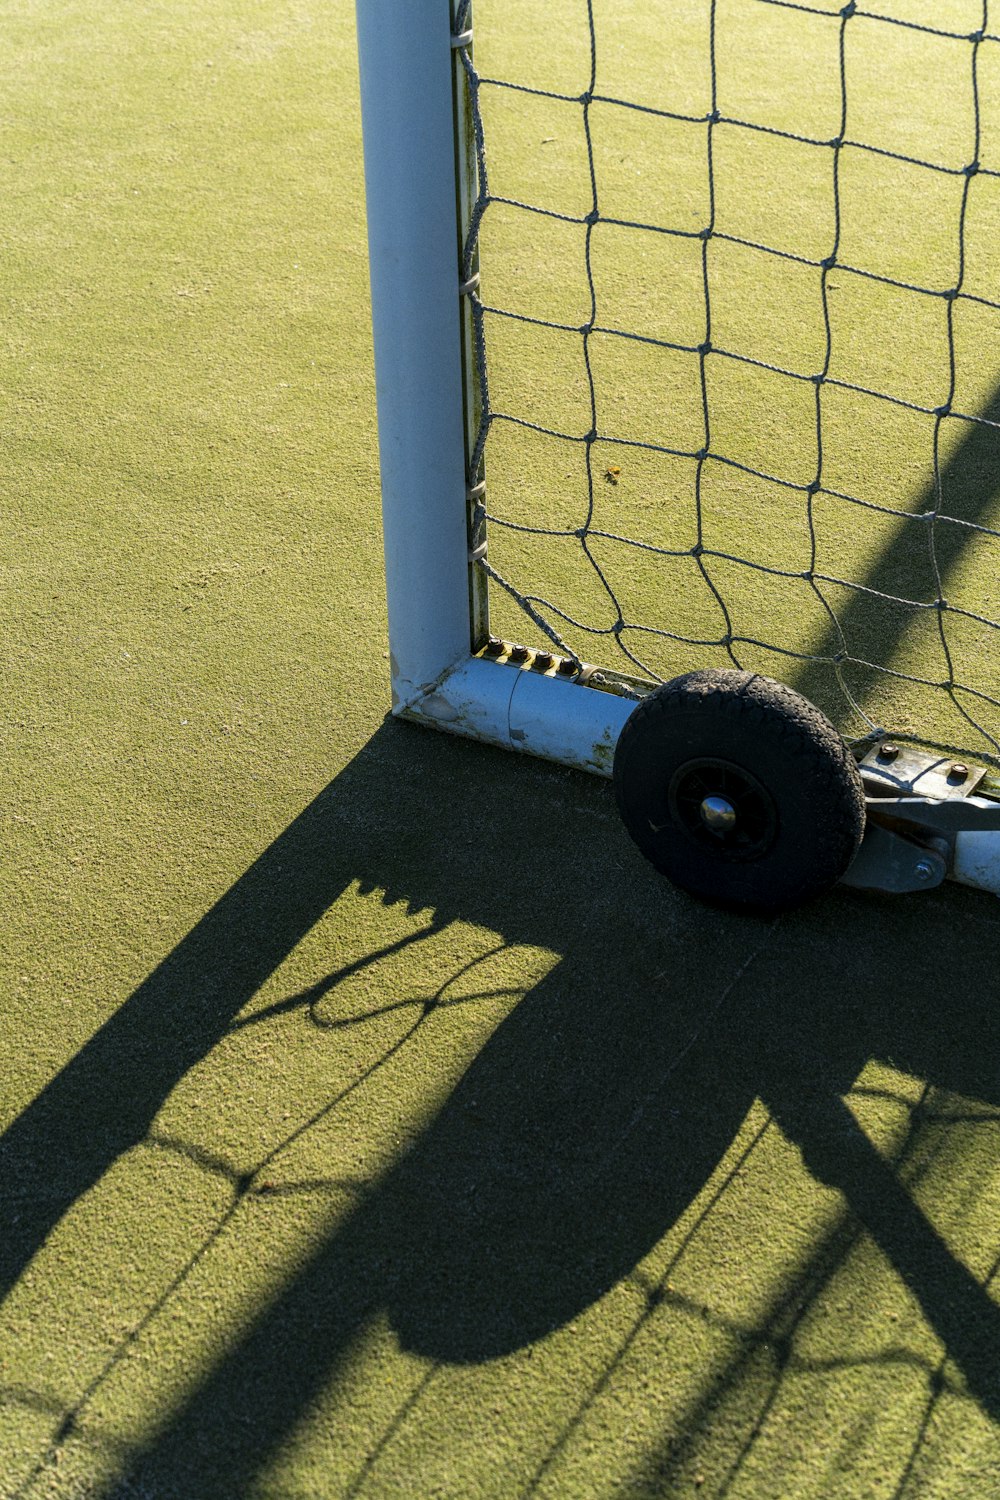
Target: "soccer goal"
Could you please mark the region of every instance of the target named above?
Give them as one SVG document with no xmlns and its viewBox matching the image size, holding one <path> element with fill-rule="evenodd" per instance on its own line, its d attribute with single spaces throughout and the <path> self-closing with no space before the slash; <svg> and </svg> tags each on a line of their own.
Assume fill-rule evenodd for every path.
<svg viewBox="0 0 1000 1500">
<path fill-rule="evenodd" d="M 519 0 L 357 0 L 393 708 L 405 718 L 610 776 L 629 832 L 658 869 L 694 893 L 747 908 L 784 906 L 837 881 L 895 892 L 930 888 L 947 877 L 1000 892 L 1000 556 L 1000 36 L 990 31 L 986 0 L 887 0 L 882 7 L 787 0 L 553 0 L 544 8 Z"/>
</svg>

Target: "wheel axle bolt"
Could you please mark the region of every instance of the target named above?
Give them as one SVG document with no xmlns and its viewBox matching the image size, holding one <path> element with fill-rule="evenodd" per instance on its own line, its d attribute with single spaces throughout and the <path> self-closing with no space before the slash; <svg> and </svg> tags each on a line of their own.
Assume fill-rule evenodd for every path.
<svg viewBox="0 0 1000 1500">
<path fill-rule="evenodd" d="M 953 764 L 948 773 L 947 781 L 957 784 L 964 782 L 968 777 L 969 773 L 969 769 L 966 765 L 959 763 Z"/>
<path fill-rule="evenodd" d="M 878 750 L 878 759 L 884 761 L 889 762 L 895 760 L 899 754 L 899 747 L 894 744 L 888 743 L 883 743 Z"/>
<path fill-rule="evenodd" d="M 920 860 L 915 867 L 915 874 L 920 881 L 928 881 L 934 873 L 932 864 L 927 860 Z"/>
<path fill-rule="evenodd" d="M 530 654 L 529 650 L 526 646 L 518 644 L 513 644 L 510 650 L 510 659 L 515 662 L 521 663 L 527 660 Z"/>
<path fill-rule="evenodd" d="M 546 651 L 536 653 L 533 664 L 534 668 L 539 671 L 544 672 L 548 670 L 552 667 L 554 659 L 552 654 Z"/>
<path fill-rule="evenodd" d="M 726 799 L 716 796 L 710 796 L 703 800 L 700 807 L 700 814 L 705 825 L 714 833 L 722 834 L 730 831 L 735 827 L 737 819 L 735 809 Z"/>
</svg>

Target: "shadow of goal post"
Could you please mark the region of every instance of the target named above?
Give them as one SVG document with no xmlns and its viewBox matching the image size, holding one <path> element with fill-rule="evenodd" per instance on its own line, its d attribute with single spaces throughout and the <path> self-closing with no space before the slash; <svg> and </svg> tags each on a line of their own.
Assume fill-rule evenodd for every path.
<svg viewBox="0 0 1000 1500">
<path fill-rule="evenodd" d="M 470 556 L 469 458 L 474 442 L 474 359 L 467 311 L 461 293 L 461 249 L 475 192 L 475 159 L 465 77 L 452 35 L 458 0 L 356 0 L 393 710 L 408 719 L 604 775 L 610 775 L 615 744 L 635 701 L 614 691 L 614 678 L 597 687 L 564 674 L 534 651 L 521 663 L 484 655 L 489 640 L 485 573 Z"/>
<path fill-rule="evenodd" d="M 465 35 L 456 35 L 459 0 L 356 0 L 393 712 L 406 719 L 609 777 L 616 743 L 637 697 L 621 677 L 553 659 L 549 652 L 528 651 L 522 661 L 491 654 L 483 549 L 472 547 L 472 493 L 483 472 L 469 473 L 477 430 L 475 357 L 467 301 L 462 295 L 462 254 L 477 189 L 472 117 L 458 45 L 470 45 L 472 4 L 460 8 Z M 949 871 L 952 879 L 1000 894 L 1000 832 L 980 830 L 957 833 Z M 995 809 L 995 800 L 973 797 L 968 802 Z"/>
</svg>

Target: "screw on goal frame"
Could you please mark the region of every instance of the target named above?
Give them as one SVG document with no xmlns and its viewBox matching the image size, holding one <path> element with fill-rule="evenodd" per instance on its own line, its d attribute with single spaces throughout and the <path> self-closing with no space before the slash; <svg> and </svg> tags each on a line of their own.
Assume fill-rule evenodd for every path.
<svg viewBox="0 0 1000 1500">
<path fill-rule="evenodd" d="M 676 883 L 705 898 L 748 909 L 775 909 L 816 893 L 840 878 L 855 886 L 899 892 L 931 888 L 947 876 L 1000 895 L 1000 802 L 982 794 L 978 775 L 957 778 L 952 758 L 913 751 L 893 765 L 874 743 L 859 763 L 822 714 L 794 692 L 752 673 L 700 671 L 658 687 L 612 669 L 588 667 L 523 597 L 518 601 L 539 631 L 536 648 L 504 642 L 490 634 L 487 590 L 506 583 L 487 560 L 483 410 L 485 375 L 473 306 L 479 274 L 475 219 L 480 202 L 479 116 L 472 95 L 472 6 L 469 0 L 357 0 L 357 12 L 393 712 L 413 721 L 606 776 L 613 776 L 625 825 L 643 852 Z M 796 756 L 786 753 L 790 733 L 830 797 L 795 785 Z M 811 863 L 810 848 L 825 847 L 825 860 Z"/>
</svg>

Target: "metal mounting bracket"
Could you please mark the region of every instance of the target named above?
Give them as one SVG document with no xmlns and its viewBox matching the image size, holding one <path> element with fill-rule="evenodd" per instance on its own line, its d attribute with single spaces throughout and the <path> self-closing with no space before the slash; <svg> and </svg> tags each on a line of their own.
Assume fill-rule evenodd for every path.
<svg viewBox="0 0 1000 1500">
<path fill-rule="evenodd" d="M 969 795 L 981 784 L 986 771 L 941 756 L 885 743 L 868 751 L 859 765 L 866 793 L 867 826 L 862 846 L 841 882 L 851 887 L 895 893 L 931 889 L 956 872 L 958 835 L 1000 834 L 1000 803 Z"/>
<path fill-rule="evenodd" d="M 934 888 L 943 882 L 948 872 L 949 860 L 941 850 L 919 844 L 897 832 L 869 822 L 860 849 L 840 882 L 848 887 L 898 894 Z"/>
<path fill-rule="evenodd" d="M 859 769 L 868 792 L 877 797 L 915 796 L 946 800 L 967 797 L 978 788 L 985 776 L 985 769 L 969 765 L 950 757 L 887 741 L 870 748 L 859 762 Z"/>
<path fill-rule="evenodd" d="M 867 817 L 887 826 L 899 826 L 919 837 L 923 831 L 944 834 L 952 834 L 971 830 L 1000 832 L 1000 803 L 986 803 L 983 799 L 938 801 L 922 797 L 867 797 L 866 802 Z"/>
</svg>

